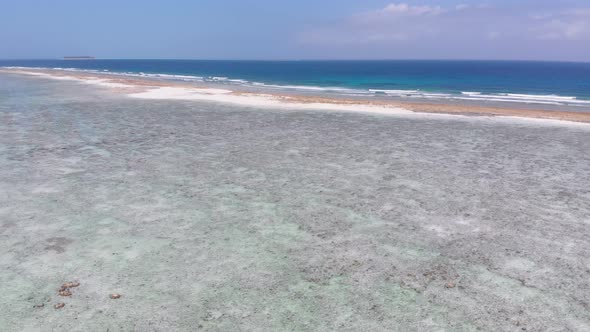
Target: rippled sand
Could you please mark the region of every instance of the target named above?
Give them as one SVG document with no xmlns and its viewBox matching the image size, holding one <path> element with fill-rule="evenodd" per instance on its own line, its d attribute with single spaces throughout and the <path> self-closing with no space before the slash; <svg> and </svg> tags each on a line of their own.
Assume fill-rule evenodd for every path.
<svg viewBox="0 0 590 332">
<path fill-rule="evenodd" d="M 0 74 L 0 309 L 0 327 L 7 331 L 396 331 L 590 331 L 590 124 L 479 117 L 390 116 L 282 108 L 273 110 L 187 100 L 154 100 L 131 98 L 108 87 Z M 69 297 L 60 297 L 56 290 L 66 281 L 80 282 Z M 61 310 L 52 308 L 58 301 L 66 304 Z"/>
</svg>

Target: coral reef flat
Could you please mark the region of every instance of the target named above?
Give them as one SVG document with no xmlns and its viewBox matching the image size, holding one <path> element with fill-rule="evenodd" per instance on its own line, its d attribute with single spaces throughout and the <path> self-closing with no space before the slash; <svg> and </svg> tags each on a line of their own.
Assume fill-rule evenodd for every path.
<svg viewBox="0 0 590 332">
<path fill-rule="evenodd" d="M 70 82 L 1 74 L 0 79 L 0 328 L 4 331 L 520 331 L 590 331 L 590 124 L 556 121 L 457 116 L 357 114 L 349 112 L 257 108 L 191 100 L 155 100 L 131 98 L 110 89 Z"/>
</svg>

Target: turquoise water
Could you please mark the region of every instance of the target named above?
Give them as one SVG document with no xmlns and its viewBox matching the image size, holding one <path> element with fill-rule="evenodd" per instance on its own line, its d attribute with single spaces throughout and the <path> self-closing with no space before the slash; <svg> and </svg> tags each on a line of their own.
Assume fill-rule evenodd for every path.
<svg viewBox="0 0 590 332">
<path fill-rule="evenodd" d="M 590 107 L 590 63 L 491 61 L 223 61 L 187 60 L 1 60 L 0 66 L 14 66 L 75 69 L 136 75 L 188 81 L 200 81 L 274 89 L 286 89 L 319 92 L 333 92 L 352 95 L 369 95 L 431 99 L 452 99 L 482 101 L 513 102 Z"/>
</svg>

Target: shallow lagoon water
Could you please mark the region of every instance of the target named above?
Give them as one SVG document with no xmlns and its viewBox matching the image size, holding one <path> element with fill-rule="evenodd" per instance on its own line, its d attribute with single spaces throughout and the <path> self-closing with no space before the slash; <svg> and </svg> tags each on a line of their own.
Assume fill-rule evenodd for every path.
<svg viewBox="0 0 590 332">
<path fill-rule="evenodd" d="M 168 331 L 330 331 L 502 331 L 582 331 L 590 329 L 590 130 L 588 126 L 474 117 L 411 117 L 313 111 L 268 110 L 189 101 L 137 100 L 103 89 L 75 83 L 2 75 L 0 81 L 0 326 L 9 331 Z M 68 299 L 55 294 L 60 284 L 71 279 L 82 283 Z M 67 305 L 58 311 L 51 306 L 62 300 Z M 121 299 L 110 300 L 109 293 L 121 293 Z"/>
</svg>

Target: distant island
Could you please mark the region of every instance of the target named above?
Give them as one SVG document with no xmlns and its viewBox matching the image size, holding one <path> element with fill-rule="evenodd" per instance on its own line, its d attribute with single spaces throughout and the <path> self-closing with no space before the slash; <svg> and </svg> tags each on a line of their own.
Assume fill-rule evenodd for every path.
<svg viewBox="0 0 590 332">
<path fill-rule="evenodd" d="M 91 56 L 64 56 L 63 59 L 66 60 L 90 60 L 95 59 L 95 57 Z"/>
</svg>

